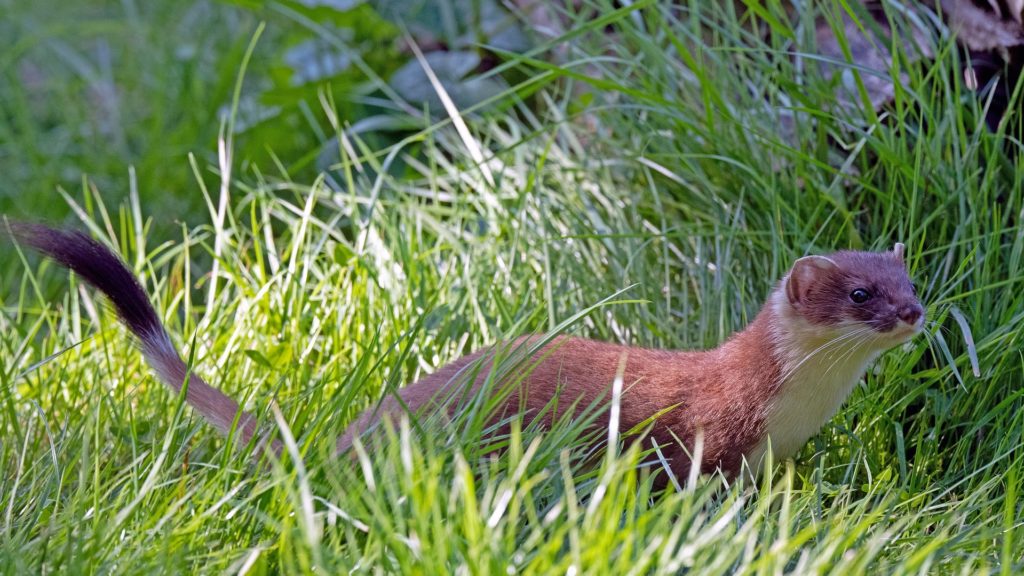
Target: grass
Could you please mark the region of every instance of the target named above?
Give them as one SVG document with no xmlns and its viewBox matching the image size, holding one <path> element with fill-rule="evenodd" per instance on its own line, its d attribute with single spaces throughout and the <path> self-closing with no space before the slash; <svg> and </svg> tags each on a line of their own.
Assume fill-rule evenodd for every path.
<svg viewBox="0 0 1024 576">
<path fill-rule="evenodd" d="M 768 2 L 754 21 L 729 4 L 689 3 L 675 9 L 640 1 L 630 8 L 575 13 L 567 59 L 555 66 L 543 50 L 507 60 L 525 81 L 510 87 L 498 112 L 451 111 L 467 124 L 462 131 L 443 112 L 396 146 L 376 148 L 350 133 L 322 178 L 241 160 L 223 188 L 212 148 L 196 150 L 199 179 L 176 185 L 206 206 L 175 228 L 147 192 L 111 202 L 111 190 L 71 192 L 66 200 L 78 224 L 115 246 L 134 267 L 194 369 L 277 424 L 289 448 L 280 462 L 253 462 L 161 388 L 98 296 L 55 267 L 7 247 L 0 317 L 0 572 L 491 573 L 1017 573 L 1024 569 L 1021 485 L 1024 449 L 1022 176 L 1016 114 L 995 134 L 983 127 L 983 99 L 963 88 L 958 50 L 940 42 L 934 63 L 913 64 L 901 44 L 894 44 L 896 66 L 908 76 L 884 112 L 835 106 L 837 86 L 799 55 L 814 53 L 811 10 L 795 16 Z M 884 355 L 837 416 L 791 462 L 779 462 L 759 485 L 682 479 L 681 490 L 655 494 L 629 443 L 596 460 L 582 450 L 580 423 L 562 422 L 549 431 L 513 426 L 501 456 L 493 456 L 480 412 L 448 424 L 406 422 L 348 460 L 330 459 L 330 439 L 386 390 L 507 335 L 560 330 L 607 340 L 662 347 L 711 347 L 752 318 L 774 282 L 801 254 L 843 248 L 883 249 L 903 240 L 930 319 L 928 336 Z M 22 161 L 23 179 L 53 186 L 51 168 L 66 152 L 59 148 Z M 331 132 L 331 97 L 315 113 Z M 186 106 L 172 98 L 160 112 L 167 118 Z M 50 201 L 39 205 L 39 218 L 60 217 Z M 837 22 L 842 3 L 818 6 Z M 191 173 L 187 158 L 166 162 Z M 11 114 L 34 131 L 33 116 Z M 188 129 L 217 133 L 210 121 Z M 476 146 L 487 163 L 473 163 Z"/>
</svg>

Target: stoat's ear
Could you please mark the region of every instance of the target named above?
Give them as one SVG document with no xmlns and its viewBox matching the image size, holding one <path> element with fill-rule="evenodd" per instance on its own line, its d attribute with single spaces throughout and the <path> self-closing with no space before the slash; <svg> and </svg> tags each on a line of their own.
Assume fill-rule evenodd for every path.
<svg viewBox="0 0 1024 576">
<path fill-rule="evenodd" d="M 811 288 L 831 271 L 838 269 L 838 265 L 830 258 L 822 256 L 805 256 L 796 261 L 786 280 L 785 290 L 790 303 L 795 307 L 801 305 L 806 299 Z"/>
<path fill-rule="evenodd" d="M 894 245 L 893 252 L 896 257 L 902 261 L 904 260 L 905 250 L 905 245 L 902 243 L 897 243 Z"/>
</svg>

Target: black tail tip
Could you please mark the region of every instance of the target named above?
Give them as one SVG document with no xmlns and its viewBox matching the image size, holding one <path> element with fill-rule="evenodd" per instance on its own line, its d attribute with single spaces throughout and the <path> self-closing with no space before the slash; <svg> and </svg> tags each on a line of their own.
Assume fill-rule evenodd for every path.
<svg viewBox="0 0 1024 576">
<path fill-rule="evenodd" d="M 83 232 L 59 230 L 40 224 L 12 221 L 5 218 L 0 225 L 3 234 L 12 238 L 18 243 L 41 253 L 74 272 L 81 278 L 104 293 L 113 304 L 122 320 L 137 335 L 142 336 L 162 329 L 159 319 L 149 302 L 148 298 L 132 272 L 113 251 Z"/>
<path fill-rule="evenodd" d="M 0 225 L 0 234 L 8 237 L 18 243 L 55 258 L 60 247 L 70 242 L 95 244 L 95 241 L 79 232 L 63 231 L 41 224 L 12 220 L 4 216 Z"/>
</svg>

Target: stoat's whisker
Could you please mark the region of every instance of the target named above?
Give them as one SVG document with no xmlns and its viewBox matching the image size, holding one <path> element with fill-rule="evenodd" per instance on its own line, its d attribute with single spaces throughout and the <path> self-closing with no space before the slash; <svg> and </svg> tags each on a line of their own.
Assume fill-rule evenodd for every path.
<svg viewBox="0 0 1024 576">
<path fill-rule="evenodd" d="M 853 346 L 849 347 L 834 363 L 829 365 L 826 369 L 825 374 L 827 374 L 836 366 L 843 363 L 848 359 L 853 357 L 870 343 L 873 344 L 879 337 L 878 333 L 872 329 L 868 329 L 868 331 L 874 333 L 868 338 L 859 338 L 855 341 Z"/>
<path fill-rule="evenodd" d="M 873 341 L 872 334 L 878 334 L 873 329 L 865 328 L 856 332 L 852 339 L 852 345 L 837 348 L 833 350 L 833 362 L 827 366 L 824 374 L 828 374 L 837 366 L 844 366 L 847 361 L 861 352 L 869 342 Z M 843 342 L 845 344 L 850 342 Z"/>
<path fill-rule="evenodd" d="M 848 340 L 853 340 L 853 346 L 835 347 L 829 352 L 834 362 L 829 367 L 829 369 L 836 364 L 844 361 L 850 354 L 858 349 L 866 340 L 866 339 L 860 337 L 866 333 L 873 332 L 873 330 L 866 328 L 862 328 L 852 333 L 854 335 Z M 836 354 L 840 354 L 838 358 L 835 358 Z"/>
<path fill-rule="evenodd" d="M 849 340 L 859 337 L 860 335 L 873 330 L 868 327 L 860 327 L 831 339 L 805 355 L 804 357 L 782 375 L 782 381 L 784 382 L 794 375 L 799 368 L 817 355 L 826 351 L 831 347 L 836 347 Z"/>
</svg>

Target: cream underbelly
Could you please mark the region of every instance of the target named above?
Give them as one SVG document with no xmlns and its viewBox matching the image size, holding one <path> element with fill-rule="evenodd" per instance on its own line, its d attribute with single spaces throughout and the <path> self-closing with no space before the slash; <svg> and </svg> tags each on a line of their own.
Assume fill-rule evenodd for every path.
<svg viewBox="0 0 1024 576">
<path fill-rule="evenodd" d="M 751 470 L 760 474 L 764 458 L 770 444 L 775 462 L 792 456 L 833 417 L 860 379 L 869 364 L 878 354 L 872 353 L 854 358 L 852 354 L 846 358 L 824 357 L 814 361 L 806 361 L 795 370 L 793 375 L 782 387 L 768 408 L 765 425 L 765 437 L 746 454 L 746 461 Z"/>
</svg>

